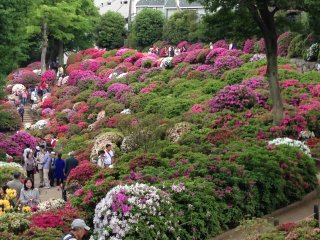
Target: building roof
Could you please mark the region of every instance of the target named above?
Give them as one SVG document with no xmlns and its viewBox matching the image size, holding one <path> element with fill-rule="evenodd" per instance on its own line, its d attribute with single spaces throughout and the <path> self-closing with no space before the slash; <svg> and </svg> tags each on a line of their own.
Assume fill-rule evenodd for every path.
<svg viewBox="0 0 320 240">
<path fill-rule="evenodd" d="M 190 3 L 186 0 L 180 0 L 179 2 L 180 8 L 184 8 L 197 7 L 202 7 L 200 8 L 204 7 L 198 2 L 194 2 Z M 176 0 L 167 0 L 165 6 L 167 8 L 175 8 L 177 7 Z"/>
<path fill-rule="evenodd" d="M 141 0 L 137 2 L 136 6 L 157 6 L 161 7 L 159 6 L 164 6 L 165 2 L 165 0 Z"/>
</svg>

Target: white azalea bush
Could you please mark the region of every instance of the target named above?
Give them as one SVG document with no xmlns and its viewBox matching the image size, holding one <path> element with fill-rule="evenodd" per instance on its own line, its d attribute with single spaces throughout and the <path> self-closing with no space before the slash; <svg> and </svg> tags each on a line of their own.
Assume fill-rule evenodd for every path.
<svg viewBox="0 0 320 240">
<path fill-rule="evenodd" d="M 178 224 L 177 215 L 175 212 L 171 199 L 168 194 L 153 186 L 149 186 L 145 184 L 136 183 L 135 185 L 119 185 L 110 190 L 105 197 L 96 206 L 94 218 L 94 235 L 91 239 L 105 240 L 140 239 L 159 239 L 163 240 L 170 239 L 182 239 L 182 230 Z"/>
<path fill-rule="evenodd" d="M 169 69 L 173 67 L 173 58 L 171 57 L 165 57 L 167 58 L 163 58 L 160 64 L 160 67 L 164 69 Z"/>
<path fill-rule="evenodd" d="M 287 138 L 277 138 L 273 140 L 268 142 L 269 145 L 286 145 L 298 148 L 303 152 L 310 157 L 311 157 L 311 153 L 310 149 L 307 145 L 300 141 L 291 139 L 286 137 Z"/>
<path fill-rule="evenodd" d="M 40 211 L 44 211 L 55 210 L 61 208 L 65 206 L 65 201 L 62 199 L 49 199 L 49 200 L 42 202 L 39 204 L 37 210 Z"/>
<path fill-rule="evenodd" d="M 12 180 L 13 174 L 16 172 L 20 172 L 23 176 L 27 175 L 25 173 L 25 171 L 21 165 L 17 163 L 13 162 L 7 163 L 9 162 L 0 162 L 0 186 L 2 186 L 6 184 L 9 180 Z"/>
</svg>

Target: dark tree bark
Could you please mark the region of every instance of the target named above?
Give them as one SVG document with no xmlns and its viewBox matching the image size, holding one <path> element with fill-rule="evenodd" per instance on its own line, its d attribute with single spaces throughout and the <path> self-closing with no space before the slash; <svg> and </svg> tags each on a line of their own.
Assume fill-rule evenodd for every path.
<svg viewBox="0 0 320 240">
<path fill-rule="evenodd" d="M 60 39 L 58 42 L 58 61 L 60 65 L 63 65 L 64 63 L 64 45 L 62 41 Z"/>
<path fill-rule="evenodd" d="M 249 11 L 250 11 L 262 32 L 265 40 L 267 60 L 267 74 L 269 85 L 270 92 L 270 96 L 272 101 L 272 105 L 273 119 L 275 125 L 281 125 L 284 117 L 284 112 L 283 105 L 280 88 L 278 80 L 278 75 L 277 52 L 277 39 L 276 28 L 274 18 L 274 14 L 277 10 L 270 11 L 266 2 L 258 5 L 250 4 L 248 6 Z"/>
<path fill-rule="evenodd" d="M 43 19 L 42 32 L 42 45 L 41 62 L 41 74 L 43 74 L 46 70 L 46 56 L 48 45 L 47 25 L 47 21 L 46 18 Z"/>
</svg>

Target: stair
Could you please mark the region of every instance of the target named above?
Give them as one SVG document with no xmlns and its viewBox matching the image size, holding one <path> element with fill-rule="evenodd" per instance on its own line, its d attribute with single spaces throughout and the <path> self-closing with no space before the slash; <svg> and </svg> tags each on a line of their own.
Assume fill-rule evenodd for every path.
<svg viewBox="0 0 320 240">
<path fill-rule="evenodd" d="M 24 108 L 24 119 L 23 126 L 30 125 L 32 125 L 34 122 L 31 111 L 31 107 L 28 103 Z"/>
</svg>

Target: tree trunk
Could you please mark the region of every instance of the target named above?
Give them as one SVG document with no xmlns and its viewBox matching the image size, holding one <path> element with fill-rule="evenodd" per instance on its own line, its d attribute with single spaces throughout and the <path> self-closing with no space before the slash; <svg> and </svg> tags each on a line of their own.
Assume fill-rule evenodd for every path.
<svg viewBox="0 0 320 240">
<path fill-rule="evenodd" d="M 284 117 L 284 112 L 283 103 L 281 95 L 281 92 L 278 80 L 278 75 L 277 52 L 277 36 L 274 28 L 274 30 L 271 34 L 264 34 L 265 43 L 266 47 L 267 63 L 267 76 L 269 84 L 270 94 L 270 95 L 272 102 L 273 121 L 275 125 L 281 125 Z"/>
<path fill-rule="evenodd" d="M 60 39 L 58 42 L 59 51 L 58 52 L 58 59 L 59 65 L 63 65 L 64 63 L 64 48 L 63 48 L 64 46 L 62 41 Z"/>
<path fill-rule="evenodd" d="M 42 36 L 43 40 L 42 45 L 41 62 L 41 74 L 43 74 L 46 70 L 46 56 L 48 44 L 47 27 L 47 21 L 44 17 L 43 21 L 42 32 Z"/>
</svg>

